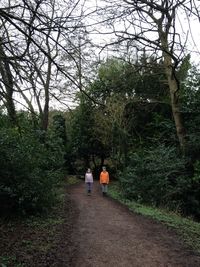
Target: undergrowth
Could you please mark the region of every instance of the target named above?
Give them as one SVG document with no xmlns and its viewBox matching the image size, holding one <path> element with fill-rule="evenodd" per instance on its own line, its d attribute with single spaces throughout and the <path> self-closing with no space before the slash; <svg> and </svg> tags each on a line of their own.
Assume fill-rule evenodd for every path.
<svg viewBox="0 0 200 267">
<path fill-rule="evenodd" d="M 56 252 L 60 241 L 61 231 L 65 222 L 67 216 L 68 220 L 70 220 L 67 213 L 69 208 L 65 206 L 70 204 L 68 203 L 66 205 L 65 192 L 65 187 L 75 183 L 76 179 L 71 178 L 67 179 L 57 187 L 57 200 L 55 204 L 49 212 L 38 215 L 22 217 L 11 218 L 0 218 L 0 227 L 1 231 L 0 240 L 0 267 L 18 267 L 33 266 L 36 264 L 37 260 L 42 262 L 47 259 L 54 261 L 54 258 L 51 259 Z"/>
</svg>

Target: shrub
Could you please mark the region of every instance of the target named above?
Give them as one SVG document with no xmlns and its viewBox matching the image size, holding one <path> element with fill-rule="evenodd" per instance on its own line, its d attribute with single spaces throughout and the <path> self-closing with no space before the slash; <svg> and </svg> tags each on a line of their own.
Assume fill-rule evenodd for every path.
<svg viewBox="0 0 200 267">
<path fill-rule="evenodd" d="M 55 198 L 55 187 L 58 183 L 61 176 L 61 170 L 63 162 L 63 152 L 59 139 L 54 139 L 51 133 L 46 136 L 45 142 L 41 142 L 40 137 L 41 132 L 32 130 L 26 131 L 19 133 L 18 129 L 12 128 L 4 128 L 0 130 L 0 148 L 1 152 L 0 157 L 0 166 L 1 164 L 0 173 L 0 205 L 2 210 L 12 211 L 14 210 L 21 213 L 36 212 L 46 209 L 51 205 Z"/>
<path fill-rule="evenodd" d="M 122 188 L 125 197 L 129 199 L 133 199 L 139 202 L 151 204 L 158 206 L 164 206 L 174 210 L 179 210 L 185 214 L 196 215 L 200 215 L 200 201 L 199 197 L 200 193 L 200 178 L 187 177 L 186 165 L 186 161 L 179 157 L 175 149 L 161 145 L 157 147 L 152 147 L 147 150 L 144 150 L 131 154 L 128 166 L 120 173 L 118 175 Z"/>
</svg>

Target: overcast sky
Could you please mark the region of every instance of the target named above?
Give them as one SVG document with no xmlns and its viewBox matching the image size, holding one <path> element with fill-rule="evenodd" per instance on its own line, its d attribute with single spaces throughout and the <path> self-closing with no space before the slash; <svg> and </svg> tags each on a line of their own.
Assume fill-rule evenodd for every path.
<svg viewBox="0 0 200 267">
<path fill-rule="evenodd" d="M 200 52 L 200 24 L 199 20 L 192 18 L 191 17 L 189 21 L 184 15 L 179 14 L 176 26 L 181 38 L 187 47 L 187 52 L 191 52 L 191 59 L 197 64 L 199 64 Z M 110 32 L 110 29 L 107 27 L 98 25 L 89 28 L 89 31 L 96 28 L 96 33 L 92 33 L 90 36 L 93 42 L 97 45 L 101 46 L 110 42 L 110 40 L 115 36 L 112 34 L 102 34 Z M 96 9 L 96 4 L 100 5 L 104 1 L 98 0 L 87 0 L 85 3 L 85 13 L 89 13 L 91 11 Z M 92 24 L 96 23 L 101 20 L 101 16 L 94 15 L 91 17 L 86 19 L 85 24 Z M 101 54 L 100 60 L 108 56 L 109 57 L 114 54 L 109 49 L 105 49 Z M 60 104 L 55 101 L 51 101 L 51 108 L 59 108 Z M 73 98 L 69 99 L 65 101 L 69 106 L 73 106 Z M 96 53 L 98 54 L 101 48 L 96 48 Z M 187 43 L 185 43 L 186 37 L 187 35 Z M 98 30 L 99 34 L 96 34 Z M 20 98 L 20 103 L 22 100 Z M 200 1 L 196 1 L 199 2 L 200 6 Z M 120 25 L 117 26 L 120 28 Z M 65 106 L 62 107 L 66 108 Z"/>
<path fill-rule="evenodd" d="M 191 53 L 191 59 L 197 64 L 199 64 L 200 52 L 200 20 L 191 16 L 187 17 L 185 13 L 180 14 L 182 13 L 179 12 L 176 19 L 176 30 L 180 35 L 182 42 L 182 44 L 184 44 L 186 51 L 186 53 Z M 110 28 L 103 26 L 97 25 L 95 30 L 99 32 L 100 33 L 93 34 L 95 33 L 91 34 L 91 36 L 92 40 L 98 45 L 102 45 L 110 42 L 110 40 L 115 36 L 112 34 L 109 35 L 108 33 L 111 32 L 111 28 Z M 97 5 L 98 6 L 102 6 L 103 1 L 101 0 L 89 0 L 87 1 L 86 2 L 86 9 L 94 10 L 96 7 L 96 3 Z M 101 20 L 101 18 L 95 15 L 90 18 L 86 20 L 88 24 L 92 24 L 97 22 Z M 200 1 L 196 0 L 196 3 L 200 10 Z M 103 56 L 108 55 L 109 52 L 106 49 L 106 53 L 102 53 Z M 121 28 L 118 24 L 117 29 Z M 91 28 L 95 29 L 95 27 Z M 107 33 L 107 34 L 103 34 L 103 33 Z M 120 29 L 123 29 L 123 25 L 122 28 Z"/>
</svg>

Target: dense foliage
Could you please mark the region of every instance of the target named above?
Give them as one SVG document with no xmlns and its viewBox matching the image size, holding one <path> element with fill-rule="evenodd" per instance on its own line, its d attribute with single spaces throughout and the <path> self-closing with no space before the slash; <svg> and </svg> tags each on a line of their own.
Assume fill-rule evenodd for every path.
<svg viewBox="0 0 200 267">
<path fill-rule="evenodd" d="M 44 210 L 51 206 L 55 198 L 55 190 L 62 177 L 62 169 L 72 174 L 84 174 L 86 168 L 91 167 L 97 179 L 102 165 L 107 165 L 112 178 L 118 179 L 125 198 L 152 205 L 165 207 L 179 212 L 186 215 L 190 215 L 200 218 L 200 131 L 198 126 L 200 122 L 199 112 L 200 94 L 200 82 L 198 69 L 190 65 L 188 56 L 178 70 L 177 76 L 181 80 L 180 91 L 181 108 L 187 137 L 187 149 L 184 155 L 180 148 L 173 116 L 163 72 L 162 63 L 143 55 L 139 61 L 131 63 L 123 60 L 110 59 L 100 65 L 96 78 L 87 86 L 86 95 L 79 93 L 77 97 L 79 101 L 77 107 L 69 112 L 50 112 L 48 131 L 43 131 L 37 117 L 25 112 L 17 113 L 17 124 L 11 124 L 7 115 L 3 114 L 3 109 L 0 118 L 0 162 L 1 166 L 0 175 L 0 197 L 2 210 L 13 210 L 24 213 Z"/>
<path fill-rule="evenodd" d="M 34 129 L 31 125 L 31 121 L 26 114 L 21 114 L 18 121 L 21 128 L 9 126 L 6 116 L 1 115 L 1 124 L 0 135 L 0 166 L 0 208 L 5 212 L 33 213 L 45 210 L 52 205 L 55 200 L 55 189 L 62 177 L 63 158 L 64 152 L 62 141 L 53 129 L 51 129 L 46 133 L 38 129 Z M 7 127 L 5 124 L 7 121 Z"/>
<path fill-rule="evenodd" d="M 175 210 L 183 214 L 200 217 L 200 177 L 199 172 L 200 138 L 198 105 L 200 101 L 199 94 L 199 76 L 198 69 L 191 66 L 189 62 L 189 56 L 185 58 L 177 74 L 180 80 L 181 108 L 185 126 L 187 130 L 187 149 L 184 155 L 180 149 L 168 94 L 162 66 L 162 62 L 157 62 L 152 58 L 145 58 L 144 54 L 140 60 L 133 64 L 127 63 L 123 60 L 111 59 L 101 65 L 96 79 L 88 88 L 87 94 L 92 98 L 84 97 L 84 101 L 81 100 L 79 105 L 72 115 L 73 121 L 73 134 L 70 142 L 76 150 L 75 160 L 81 159 L 80 163 L 86 159 L 86 164 L 95 169 L 97 165 L 107 164 L 111 175 L 119 180 L 125 198 L 133 199 L 140 202 L 156 206 L 160 206 Z M 90 100 L 95 98 L 96 104 Z"/>
<path fill-rule="evenodd" d="M 129 165 L 121 172 L 119 172 L 119 179 L 125 196 L 129 199 L 133 199 L 141 203 L 147 203 L 156 206 L 168 207 L 169 208 L 188 215 L 194 214 L 200 217 L 200 199 L 199 195 L 200 185 L 200 179 L 199 175 L 192 176 L 187 167 L 186 160 L 177 157 L 177 153 L 174 148 L 162 145 L 155 147 L 150 147 L 137 152 L 131 155 Z"/>
</svg>

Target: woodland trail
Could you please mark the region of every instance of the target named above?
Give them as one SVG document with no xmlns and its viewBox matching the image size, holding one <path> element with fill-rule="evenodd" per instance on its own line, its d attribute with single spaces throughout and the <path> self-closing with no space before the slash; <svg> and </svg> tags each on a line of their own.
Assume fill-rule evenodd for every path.
<svg viewBox="0 0 200 267">
<path fill-rule="evenodd" d="M 161 224 L 139 215 L 130 212 L 127 208 L 107 197 L 102 197 L 98 182 L 95 181 L 92 196 L 87 196 L 85 190 L 85 184 L 81 183 L 70 188 L 70 198 L 75 205 L 77 210 L 77 217 L 72 236 L 72 242 L 77 249 L 70 266 L 77 267 L 108 267 L 112 266 L 121 267 L 200 267 L 200 256 L 184 246 L 173 231 Z"/>
</svg>

